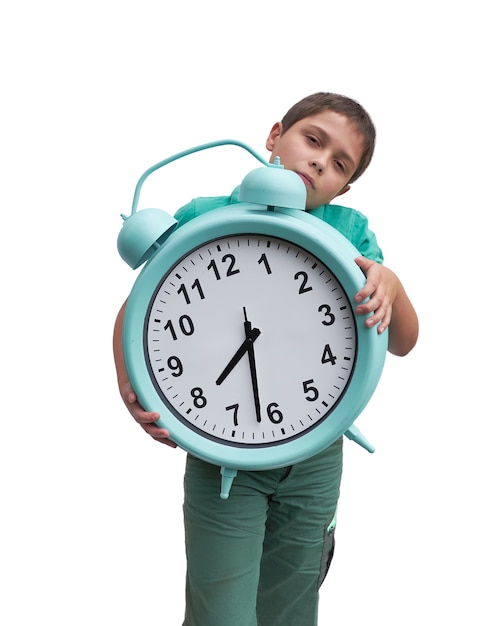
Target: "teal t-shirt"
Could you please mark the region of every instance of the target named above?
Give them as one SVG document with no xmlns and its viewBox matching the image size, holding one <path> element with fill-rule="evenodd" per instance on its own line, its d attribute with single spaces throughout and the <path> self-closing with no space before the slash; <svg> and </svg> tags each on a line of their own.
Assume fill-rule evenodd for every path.
<svg viewBox="0 0 501 626">
<path fill-rule="evenodd" d="M 377 243 L 375 235 L 368 227 L 368 219 L 357 210 L 339 205 L 327 204 L 314 209 L 308 212 L 334 228 L 347 238 L 357 249 L 361 255 L 379 263 L 383 263 L 383 254 Z M 179 226 L 208 211 L 225 206 L 238 203 L 239 187 L 237 187 L 230 196 L 208 197 L 197 198 L 180 208 L 175 215 Z"/>
</svg>

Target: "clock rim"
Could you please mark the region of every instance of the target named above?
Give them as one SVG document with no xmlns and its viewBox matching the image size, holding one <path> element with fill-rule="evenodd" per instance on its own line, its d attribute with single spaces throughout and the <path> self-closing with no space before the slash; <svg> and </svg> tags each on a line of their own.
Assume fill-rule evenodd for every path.
<svg viewBox="0 0 501 626">
<path fill-rule="evenodd" d="M 130 381 L 140 403 L 146 410 L 159 412 L 161 416 L 157 424 L 169 431 L 173 440 L 183 449 L 208 462 L 230 468 L 259 470 L 276 468 L 294 464 L 322 451 L 345 433 L 364 409 L 373 394 L 382 373 L 387 347 L 387 333 L 379 334 L 376 328 L 365 328 L 365 316 L 359 316 L 353 311 L 357 333 L 357 358 L 349 383 L 336 407 L 323 421 L 294 439 L 287 439 L 265 447 L 236 447 L 222 439 L 214 441 L 195 431 L 173 415 L 158 394 L 150 375 L 143 348 L 143 330 L 151 300 L 164 276 L 182 258 L 205 243 L 229 236 L 257 235 L 275 237 L 289 241 L 314 255 L 336 276 L 351 303 L 355 295 L 365 283 L 365 277 L 357 265 L 348 261 L 360 255 L 359 251 L 337 230 L 305 212 L 294 209 L 265 210 L 259 205 L 241 203 L 214 209 L 195 218 L 175 229 L 166 242 L 157 250 L 137 277 L 126 304 L 122 335 L 125 362 Z"/>
</svg>

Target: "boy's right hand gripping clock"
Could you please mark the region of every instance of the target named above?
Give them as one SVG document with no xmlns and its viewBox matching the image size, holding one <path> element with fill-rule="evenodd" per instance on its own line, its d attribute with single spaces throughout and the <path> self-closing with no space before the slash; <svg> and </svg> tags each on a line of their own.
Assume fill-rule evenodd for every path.
<svg viewBox="0 0 501 626">
<path fill-rule="evenodd" d="M 365 327 L 363 317 L 354 314 L 353 299 L 366 280 L 354 260 L 360 252 L 336 230 L 304 211 L 306 191 L 301 178 L 277 164 L 267 165 L 249 173 L 240 185 L 240 204 L 216 208 L 175 229 L 175 220 L 149 208 L 127 217 L 118 241 L 121 255 L 133 268 L 148 260 L 133 287 L 126 306 L 123 330 L 124 358 L 131 383 L 144 409 L 160 412 L 159 426 L 168 429 L 174 442 L 193 455 L 222 467 L 222 498 L 227 497 L 237 469 L 261 470 L 291 465 L 320 452 L 344 434 L 372 450 L 353 423 L 371 397 L 380 378 L 387 349 L 387 335 Z M 192 151 L 187 151 L 156 165 L 151 171 Z M 144 226 L 149 210 L 153 227 Z"/>
</svg>

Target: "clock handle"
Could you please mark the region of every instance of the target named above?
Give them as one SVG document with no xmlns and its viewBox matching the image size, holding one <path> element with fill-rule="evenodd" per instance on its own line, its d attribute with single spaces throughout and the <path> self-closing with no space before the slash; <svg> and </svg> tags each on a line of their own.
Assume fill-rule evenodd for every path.
<svg viewBox="0 0 501 626">
<path fill-rule="evenodd" d="M 230 468 L 221 467 L 220 472 L 222 477 L 221 482 L 221 486 L 220 499 L 228 499 L 230 490 L 234 479 L 238 471 Z"/>
<path fill-rule="evenodd" d="M 132 206 L 131 215 L 136 214 L 141 189 L 144 182 L 148 176 L 157 170 L 174 161 L 200 151 L 220 146 L 231 145 L 243 148 L 264 165 L 271 168 L 269 163 L 249 146 L 243 142 L 231 139 L 225 139 L 204 144 L 185 150 L 163 160 L 147 169 L 140 178 L 136 186 Z"/>
</svg>

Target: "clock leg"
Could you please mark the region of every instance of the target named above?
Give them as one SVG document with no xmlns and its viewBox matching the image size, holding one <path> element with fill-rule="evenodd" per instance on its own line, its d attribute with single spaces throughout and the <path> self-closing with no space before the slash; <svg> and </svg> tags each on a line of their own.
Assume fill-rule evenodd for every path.
<svg viewBox="0 0 501 626">
<path fill-rule="evenodd" d="M 344 434 L 347 438 L 354 441 L 362 447 L 371 453 L 373 453 L 375 450 L 374 446 L 367 440 L 361 432 L 359 428 L 353 424 Z"/>
<path fill-rule="evenodd" d="M 220 495 L 221 499 L 228 499 L 230 490 L 234 479 L 238 471 L 230 468 L 222 467 L 221 468 L 220 472 L 222 477 L 221 482 L 221 490 Z"/>
</svg>

